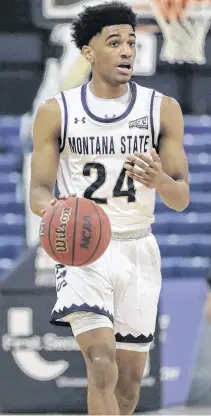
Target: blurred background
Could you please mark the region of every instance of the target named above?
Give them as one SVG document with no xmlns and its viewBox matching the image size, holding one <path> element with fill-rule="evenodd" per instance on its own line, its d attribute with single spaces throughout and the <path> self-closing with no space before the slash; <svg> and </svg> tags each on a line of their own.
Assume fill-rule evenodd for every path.
<svg viewBox="0 0 211 416">
<path fill-rule="evenodd" d="M 0 413 L 86 413 L 86 387 L 87 383 L 84 363 L 72 334 L 67 329 L 52 327 L 48 321 L 55 299 L 55 281 L 53 263 L 39 246 L 38 237 L 39 218 L 30 212 L 28 204 L 28 193 L 32 144 L 31 128 L 38 104 L 64 89 L 73 88 L 89 79 L 90 69 L 71 41 L 70 28 L 71 21 L 85 6 L 99 3 L 103 0 L 6 0 L 0 4 L 0 233 L 0 386 Z M 184 212 L 178 213 L 168 210 L 158 198 L 156 208 L 156 224 L 152 227 L 161 249 L 163 282 L 155 340 L 146 367 L 137 412 L 160 410 L 167 414 L 211 414 L 211 293 L 207 280 L 210 274 L 211 238 L 211 32 L 211 3 L 207 0 L 190 1 L 186 0 L 126 0 L 138 14 L 139 24 L 137 31 L 137 56 L 134 71 L 134 80 L 142 85 L 155 89 L 178 100 L 181 105 L 185 119 L 185 130 L 184 143 L 189 163 L 191 195 L 190 205 Z"/>
</svg>

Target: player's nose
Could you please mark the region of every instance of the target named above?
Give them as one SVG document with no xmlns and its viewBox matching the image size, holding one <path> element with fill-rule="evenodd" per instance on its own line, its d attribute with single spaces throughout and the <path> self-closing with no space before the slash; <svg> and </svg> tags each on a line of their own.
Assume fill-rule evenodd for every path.
<svg viewBox="0 0 211 416">
<path fill-rule="evenodd" d="M 122 44 L 121 53 L 121 58 L 130 58 L 132 57 L 132 53 L 130 45 L 126 44 L 128 43 L 124 43 Z"/>
</svg>

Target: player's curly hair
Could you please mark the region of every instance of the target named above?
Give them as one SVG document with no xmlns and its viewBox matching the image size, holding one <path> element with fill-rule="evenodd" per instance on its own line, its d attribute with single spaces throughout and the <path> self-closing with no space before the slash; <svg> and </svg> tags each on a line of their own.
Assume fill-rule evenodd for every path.
<svg viewBox="0 0 211 416">
<path fill-rule="evenodd" d="M 132 11 L 131 7 L 126 4 L 119 1 L 112 2 L 108 2 L 94 6 L 90 7 L 90 6 L 85 7 L 84 9 L 72 23 L 71 31 L 74 43 L 81 50 L 83 46 L 88 45 L 90 40 L 96 35 L 101 33 L 102 29 L 106 26 L 116 25 L 123 24 L 127 24 L 131 26 L 135 30 L 137 23 L 136 14 Z"/>
</svg>

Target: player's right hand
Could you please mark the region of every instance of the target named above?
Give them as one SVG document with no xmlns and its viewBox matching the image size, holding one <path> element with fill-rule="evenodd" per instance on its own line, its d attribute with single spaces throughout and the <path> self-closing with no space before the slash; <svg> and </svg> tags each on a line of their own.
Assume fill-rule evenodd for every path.
<svg viewBox="0 0 211 416">
<path fill-rule="evenodd" d="M 71 197 L 75 197 L 76 196 L 75 192 L 74 194 L 66 195 L 60 195 L 58 199 L 57 198 L 53 198 L 49 203 L 51 206 L 55 204 L 58 200 L 67 199 Z M 47 210 L 47 208 L 46 208 L 42 210 L 41 213 L 43 216 L 44 214 Z"/>
</svg>

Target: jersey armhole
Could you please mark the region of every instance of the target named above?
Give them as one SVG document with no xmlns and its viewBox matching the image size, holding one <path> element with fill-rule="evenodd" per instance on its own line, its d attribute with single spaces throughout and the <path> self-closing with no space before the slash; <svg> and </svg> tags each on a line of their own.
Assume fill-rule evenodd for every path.
<svg viewBox="0 0 211 416">
<path fill-rule="evenodd" d="M 150 103 L 150 122 L 151 128 L 152 142 L 153 148 L 157 149 L 158 147 L 160 131 L 160 110 L 162 99 L 163 94 L 160 93 L 154 90 L 152 92 Z"/>
<path fill-rule="evenodd" d="M 59 149 L 60 153 L 64 150 L 66 142 L 67 134 L 68 116 L 67 104 L 64 92 L 61 92 L 60 94 L 54 97 L 57 101 L 59 105 L 61 113 L 61 134 L 59 138 Z"/>
</svg>

